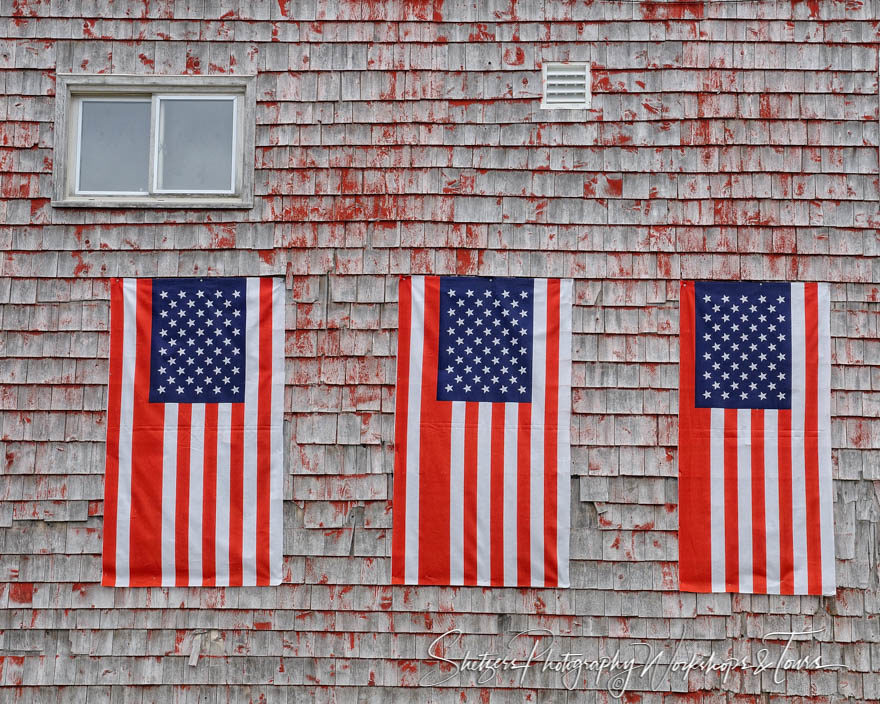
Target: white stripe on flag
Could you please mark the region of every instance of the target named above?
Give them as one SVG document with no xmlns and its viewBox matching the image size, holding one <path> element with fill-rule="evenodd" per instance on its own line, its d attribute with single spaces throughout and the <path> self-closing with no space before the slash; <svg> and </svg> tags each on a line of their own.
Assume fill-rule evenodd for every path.
<svg viewBox="0 0 880 704">
<path fill-rule="evenodd" d="M 284 398 L 284 347 L 285 317 L 284 288 L 283 281 L 277 278 L 272 280 L 272 315 L 271 388 L 270 419 L 271 424 L 270 439 L 270 487 L 269 574 L 270 584 L 276 585 L 281 583 L 282 554 L 283 550 L 283 517 L 282 513 L 283 499 L 283 420 Z"/>
<path fill-rule="evenodd" d="M 751 409 L 737 409 L 737 476 L 738 544 L 739 591 L 743 593 L 751 593 L 753 589 L 752 508 L 751 445 Z"/>
<path fill-rule="evenodd" d="M 818 284 L 818 424 L 819 486 L 822 574 L 822 594 L 834 595 L 836 591 L 835 560 L 834 554 L 833 497 L 830 434 L 830 293 L 828 284 Z"/>
<path fill-rule="evenodd" d="M 242 580 L 244 586 L 256 585 L 257 484 L 257 441 L 259 385 L 259 347 L 260 279 L 249 277 L 246 281 L 246 327 L 245 362 L 244 453 L 242 551 Z"/>
<path fill-rule="evenodd" d="M 805 340 L 806 319 L 805 314 L 805 289 L 803 283 L 792 283 L 791 288 L 792 369 L 791 428 L 792 462 L 792 512 L 794 575 L 794 593 L 803 594 L 808 593 L 806 489 L 804 439 L 806 405 L 805 394 L 806 371 Z"/>
<path fill-rule="evenodd" d="M 571 434 L 570 419 L 571 397 L 571 364 L 572 358 L 571 343 L 572 280 L 566 279 L 560 283 L 560 321 L 558 411 L 557 468 L 557 541 L 558 587 L 569 587 L 569 557 L 570 503 L 571 482 L 570 475 L 570 442 Z"/>
<path fill-rule="evenodd" d="M 489 586 L 491 582 L 491 456 L 492 452 L 491 441 L 492 403 L 479 401 L 478 406 L 477 477 L 477 585 L 482 586 Z"/>
<path fill-rule="evenodd" d="M 724 408 L 711 408 L 710 438 L 710 504 L 711 568 L 712 590 L 716 592 L 726 592 L 726 580 L 725 507 L 724 464 Z"/>
<path fill-rule="evenodd" d="M 123 279 L 123 350 L 120 410 L 118 485 L 117 500 L 116 571 L 116 586 L 127 586 L 129 582 L 130 522 L 131 513 L 132 443 L 134 397 L 134 383 L 137 349 L 137 279 Z M 149 347 L 145 345 L 141 347 L 141 354 L 149 354 Z"/>
<path fill-rule="evenodd" d="M 195 403 L 192 406 L 192 421 L 190 437 L 190 480 L 188 537 L 189 547 L 189 586 L 200 586 L 203 580 L 202 569 L 203 497 L 204 471 L 205 404 Z"/>
<path fill-rule="evenodd" d="M 419 568 L 419 531 L 420 449 L 421 393 L 424 345 L 425 281 L 423 276 L 413 276 L 411 280 L 411 313 L 409 363 L 406 455 L 405 522 L 405 547 L 404 581 L 408 584 L 418 584 Z"/>
<path fill-rule="evenodd" d="M 504 480 L 503 489 L 503 577 L 505 586 L 515 586 L 517 582 L 517 519 L 518 513 L 517 490 L 518 426 L 518 403 L 504 403 L 504 422 L 503 473 Z"/>
<path fill-rule="evenodd" d="M 543 586 L 545 578 L 544 569 L 545 560 L 544 543 L 544 420 L 545 413 L 547 320 L 547 279 L 535 279 L 533 285 L 533 338 L 530 457 L 530 546 L 531 586 Z"/>
<path fill-rule="evenodd" d="M 175 553 L 176 501 L 178 413 L 178 403 L 173 403 L 165 403 L 164 424 L 162 478 L 162 515 L 161 519 L 162 581 L 162 586 L 174 586 L 176 582 L 175 561 Z"/>
<path fill-rule="evenodd" d="M 231 496 L 230 484 L 231 440 L 231 403 L 219 403 L 218 407 L 216 508 L 215 558 L 216 586 L 224 586 L 229 584 L 229 529 L 231 514 L 230 506 Z"/>
<path fill-rule="evenodd" d="M 781 589 L 780 574 L 779 484 L 778 467 L 778 411 L 774 409 L 766 409 L 764 413 L 764 470 L 766 545 L 766 569 L 767 593 L 779 594 Z"/>
<path fill-rule="evenodd" d="M 462 401 L 453 401 L 451 412 L 450 453 L 450 584 L 455 585 L 462 585 L 464 580 L 463 570 L 464 532 L 464 453 L 465 419 L 466 404 Z"/>
</svg>

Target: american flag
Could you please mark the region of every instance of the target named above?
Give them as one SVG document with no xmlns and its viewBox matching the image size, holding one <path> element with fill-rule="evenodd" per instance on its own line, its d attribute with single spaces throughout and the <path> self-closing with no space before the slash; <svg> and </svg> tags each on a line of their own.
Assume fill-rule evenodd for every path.
<svg viewBox="0 0 880 704">
<path fill-rule="evenodd" d="M 400 281 L 392 562 L 392 583 L 409 584 L 568 587 L 570 464 L 571 306 L 571 280 L 417 276 Z"/>
<path fill-rule="evenodd" d="M 202 586 L 279 584 L 281 580 L 283 455 L 282 448 L 284 308 L 283 282 L 270 278 L 185 278 L 177 279 L 115 279 L 111 288 L 111 327 L 102 583 L 111 586 Z"/>
<path fill-rule="evenodd" d="M 681 589 L 689 591 L 788 594 L 835 594 L 833 507 L 830 440 L 830 334 L 828 285 L 815 283 L 683 282 L 681 288 L 679 463 L 679 553 Z"/>
</svg>

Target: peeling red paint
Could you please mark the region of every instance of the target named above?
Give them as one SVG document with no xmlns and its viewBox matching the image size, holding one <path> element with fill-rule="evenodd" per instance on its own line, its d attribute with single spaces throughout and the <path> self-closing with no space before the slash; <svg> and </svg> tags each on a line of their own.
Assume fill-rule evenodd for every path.
<svg viewBox="0 0 880 704">
<path fill-rule="evenodd" d="M 16 18 L 31 17 L 35 18 L 39 16 L 39 14 L 35 6 L 42 4 L 42 0 L 13 0 L 12 5 L 12 16 Z"/>
<path fill-rule="evenodd" d="M 201 73 L 200 58 L 192 54 L 188 48 L 185 61 L 185 74 L 193 75 L 197 75 Z"/>
<path fill-rule="evenodd" d="M 409 20 L 420 20 L 438 22 L 443 22 L 442 12 L 443 0 L 402 0 L 402 4 L 404 13 L 404 19 Z"/>
<path fill-rule="evenodd" d="M 89 273 L 91 267 L 83 261 L 83 254 L 80 252 L 71 252 L 72 257 L 77 260 L 77 264 L 73 272 L 73 276 L 78 276 Z"/>
<path fill-rule="evenodd" d="M 804 1 L 809 11 L 809 17 L 812 19 L 819 19 L 819 14 L 820 0 L 791 0 L 791 4 L 793 9 Z"/>
<path fill-rule="evenodd" d="M 33 601 L 34 583 L 19 583 L 17 582 L 10 585 L 9 592 L 9 601 L 18 604 L 29 604 Z"/>
<path fill-rule="evenodd" d="M 622 197 L 623 179 L 621 178 L 612 178 L 609 176 L 605 177 L 607 184 L 607 194 L 611 197 Z"/>
<path fill-rule="evenodd" d="M 597 67 L 591 73 L 591 89 L 593 93 L 604 92 L 618 92 L 624 90 L 625 85 L 622 81 L 612 84 L 610 75 L 608 71 Z"/>
<path fill-rule="evenodd" d="M 173 653 L 178 654 L 182 654 L 181 647 L 189 631 L 183 630 L 177 630 L 175 633 L 175 639 L 174 644 Z"/>
<path fill-rule="evenodd" d="M 474 25 L 473 29 L 469 35 L 468 40 L 472 42 L 477 41 L 494 41 L 496 40 L 494 32 L 491 32 L 486 24 L 479 23 Z"/>
<path fill-rule="evenodd" d="M 208 225 L 207 228 L 211 236 L 209 247 L 215 249 L 234 248 L 236 243 L 235 224 L 223 224 L 221 225 Z"/>
<path fill-rule="evenodd" d="M 520 47 L 513 47 L 505 49 L 503 57 L 504 63 L 510 66 L 520 66 L 524 64 L 525 60 L 525 51 Z"/>
</svg>

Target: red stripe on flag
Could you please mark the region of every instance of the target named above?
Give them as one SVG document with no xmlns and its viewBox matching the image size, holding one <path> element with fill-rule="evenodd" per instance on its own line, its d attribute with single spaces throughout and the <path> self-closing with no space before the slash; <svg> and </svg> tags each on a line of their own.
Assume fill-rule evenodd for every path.
<svg viewBox="0 0 880 704">
<path fill-rule="evenodd" d="M 177 471 L 175 511 L 175 578 L 177 586 L 187 586 L 189 582 L 189 512 L 190 490 L 190 456 L 192 413 L 192 404 L 182 403 L 178 405 L 177 458 Z"/>
<path fill-rule="evenodd" d="M 791 409 L 779 409 L 778 414 L 778 452 L 780 548 L 780 594 L 794 594 L 793 519 L 792 486 L 792 462 Z"/>
<path fill-rule="evenodd" d="M 124 326 L 123 281 L 117 278 L 111 281 L 110 342 L 110 355 L 106 460 L 105 471 L 103 565 L 102 585 L 113 586 L 116 582 L 116 559 L 119 455 Z"/>
<path fill-rule="evenodd" d="M 724 478 L 726 585 L 728 591 L 739 592 L 739 587 L 738 491 L 737 442 L 738 438 L 737 427 L 737 409 L 725 408 L 724 413 Z"/>
<path fill-rule="evenodd" d="M 807 539 L 808 589 L 810 594 L 822 594 L 822 573 L 818 446 L 818 287 L 816 283 L 806 283 L 804 287 L 805 291 L 805 396 L 804 445 L 806 504 L 805 510 Z M 792 323 L 799 324 L 800 320 Z"/>
<path fill-rule="evenodd" d="M 551 587 L 558 583 L 557 526 L 557 468 L 559 377 L 560 290 L 560 280 L 551 278 L 547 283 L 546 380 L 545 396 L 544 441 L 544 553 L 545 557 L 544 578 L 544 586 Z"/>
<path fill-rule="evenodd" d="M 504 403 L 491 403 L 491 444 L 490 489 L 490 582 L 492 586 L 504 586 L 504 545 L 505 541 L 504 526 L 504 442 L 505 407 Z"/>
<path fill-rule="evenodd" d="M 419 551 L 418 572 L 420 584 L 449 584 L 450 574 L 450 479 L 452 402 L 437 400 L 437 386 L 439 355 L 439 325 L 433 321 L 439 321 L 440 307 L 440 277 L 425 277 L 424 341 L 423 345 L 419 469 Z"/>
<path fill-rule="evenodd" d="M 522 587 L 528 587 L 531 583 L 530 529 L 531 483 L 530 479 L 531 471 L 530 463 L 531 413 L 531 404 L 521 402 L 518 411 L 517 466 L 517 505 L 518 509 L 517 520 L 517 584 Z"/>
<path fill-rule="evenodd" d="M 270 451 L 271 421 L 272 326 L 272 279 L 263 277 L 260 281 L 259 319 L 259 375 L 256 490 L 257 494 L 256 535 L 256 585 L 266 585 L 270 583 L 270 496 L 271 455 Z"/>
<path fill-rule="evenodd" d="M 132 427 L 136 429 L 131 438 L 132 465 L 131 470 L 131 499 L 129 565 L 131 586 L 160 585 L 162 572 L 161 551 L 162 476 L 164 430 L 164 404 L 149 402 L 152 299 L 152 280 L 144 279 L 137 282 L 137 311 L 136 318 L 137 334 L 133 399 Z"/>
<path fill-rule="evenodd" d="M 232 406 L 231 423 L 230 458 L 230 501 L 229 550 L 229 569 L 230 585 L 239 586 L 243 584 L 243 513 L 244 455 L 243 451 L 244 443 L 244 403 L 234 403 Z"/>
<path fill-rule="evenodd" d="M 205 407 L 205 420 L 203 476 L 202 537 L 202 562 L 203 586 L 214 586 L 216 582 L 216 509 L 217 469 L 218 417 L 219 406 L 215 403 L 207 403 Z"/>
<path fill-rule="evenodd" d="M 681 285 L 680 326 L 679 443 L 679 545 L 680 585 L 682 590 L 712 592 L 711 566 L 712 550 L 711 538 L 710 447 L 711 409 L 695 407 L 695 304 L 693 283 L 684 281 Z"/>
<path fill-rule="evenodd" d="M 764 409 L 752 409 L 751 414 L 751 469 L 752 491 L 752 512 L 753 592 L 758 593 L 766 593 L 767 589 L 766 576 L 766 568 L 767 538 L 766 533 L 765 510 L 764 421 Z"/>
<path fill-rule="evenodd" d="M 463 584 L 477 584 L 477 565 L 477 469 L 478 447 L 478 426 L 479 404 L 475 402 L 465 402 L 465 411 L 463 513 L 464 515 L 463 538 Z"/>
<path fill-rule="evenodd" d="M 395 415 L 395 436 L 393 494 L 392 569 L 392 584 L 401 584 L 405 582 L 406 481 L 407 428 L 408 408 L 408 389 L 411 323 L 411 278 L 407 277 L 400 280 L 398 310 L 399 328 L 397 358 L 397 373 Z"/>
</svg>

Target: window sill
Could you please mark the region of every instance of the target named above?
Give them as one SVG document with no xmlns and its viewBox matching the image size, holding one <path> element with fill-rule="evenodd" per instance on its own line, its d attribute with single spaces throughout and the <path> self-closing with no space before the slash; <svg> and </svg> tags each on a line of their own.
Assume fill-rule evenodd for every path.
<svg viewBox="0 0 880 704">
<path fill-rule="evenodd" d="M 115 198 L 100 196 L 74 196 L 59 200 L 52 200 L 51 206 L 62 208 L 106 208 L 110 209 L 123 208 L 168 209 L 202 209 L 206 208 L 223 209 L 249 209 L 253 207 L 253 199 L 246 199 L 235 197 L 157 197 L 121 197 Z"/>
</svg>

